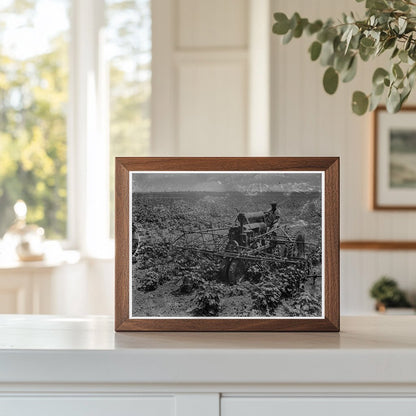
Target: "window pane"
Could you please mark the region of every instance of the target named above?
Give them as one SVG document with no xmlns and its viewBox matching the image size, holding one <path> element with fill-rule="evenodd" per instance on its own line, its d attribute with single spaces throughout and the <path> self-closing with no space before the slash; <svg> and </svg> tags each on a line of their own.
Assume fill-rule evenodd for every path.
<svg viewBox="0 0 416 416">
<path fill-rule="evenodd" d="M 23 199 L 28 205 L 28 221 L 44 227 L 48 238 L 65 238 L 67 217 L 66 174 L 66 111 L 68 92 L 69 0 L 2 0 L 0 6 L 0 238 L 14 219 L 13 206 L 17 199 Z"/>
<path fill-rule="evenodd" d="M 149 153 L 150 131 L 151 64 L 151 0 L 106 0 L 107 36 L 107 54 L 109 67 L 110 89 L 110 216 L 110 224 L 111 236 L 114 236 L 114 156 L 144 156 Z"/>
</svg>

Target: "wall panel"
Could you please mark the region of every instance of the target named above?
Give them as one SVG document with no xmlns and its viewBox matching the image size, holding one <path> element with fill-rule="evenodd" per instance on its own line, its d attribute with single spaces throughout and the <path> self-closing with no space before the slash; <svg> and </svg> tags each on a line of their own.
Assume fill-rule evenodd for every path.
<svg viewBox="0 0 416 416">
<path fill-rule="evenodd" d="M 187 48 L 191 49 L 222 48 L 246 48 L 248 41 L 248 0 L 178 0 L 177 12 L 178 20 L 177 30 L 178 48 L 183 49 Z"/>
<path fill-rule="evenodd" d="M 247 82 L 246 67 L 244 62 L 220 62 L 205 63 L 196 62 L 188 63 L 182 63 L 178 70 L 178 123 L 179 155 L 184 156 L 193 156 L 197 155 L 212 156 L 226 156 L 245 155 L 245 140 L 240 140 L 246 136 L 246 86 Z"/>
<path fill-rule="evenodd" d="M 244 155 L 247 151 L 248 125 L 248 97 L 250 90 L 248 67 L 250 34 L 248 24 L 250 0 L 153 0 L 152 12 L 154 25 L 153 36 L 153 44 L 154 56 L 152 70 L 152 151 L 153 155 L 208 156 L 219 155 Z"/>
</svg>

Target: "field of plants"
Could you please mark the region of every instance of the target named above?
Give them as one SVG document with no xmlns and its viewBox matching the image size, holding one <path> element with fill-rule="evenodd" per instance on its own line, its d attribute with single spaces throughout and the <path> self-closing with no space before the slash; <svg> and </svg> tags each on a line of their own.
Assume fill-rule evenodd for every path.
<svg viewBox="0 0 416 416">
<path fill-rule="evenodd" d="M 265 316 L 321 316 L 321 210 L 319 193 L 287 193 L 265 192 L 254 196 L 238 192 L 220 193 L 176 192 L 172 193 L 134 193 L 132 213 L 133 235 L 141 234 L 140 242 L 133 247 L 132 292 L 132 316 L 237 316 L 242 317 Z M 293 265 L 251 261 L 246 264 L 243 278 L 236 284 L 224 283 L 222 278 L 226 260 L 220 257 L 175 248 L 171 243 L 185 230 L 219 228 L 227 228 L 233 225 L 238 212 L 268 211 L 271 202 L 277 202 L 281 217 L 281 222 L 287 231 L 302 230 L 308 243 L 313 243 L 317 248 L 311 257 L 309 274 Z"/>
</svg>

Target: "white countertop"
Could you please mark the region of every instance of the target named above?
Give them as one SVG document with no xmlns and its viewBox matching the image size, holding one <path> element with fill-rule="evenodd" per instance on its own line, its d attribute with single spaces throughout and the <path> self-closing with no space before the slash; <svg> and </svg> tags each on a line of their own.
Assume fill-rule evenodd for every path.
<svg viewBox="0 0 416 416">
<path fill-rule="evenodd" d="M 105 317 L 68 318 L 56 316 L 42 316 L 2 315 L 0 319 L 0 383 L 80 383 L 132 383 L 153 384 L 268 383 L 416 383 L 416 316 L 387 316 L 345 317 L 341 319 L 341 333 L 114 333 L 112 319 Z"/>
</svg>

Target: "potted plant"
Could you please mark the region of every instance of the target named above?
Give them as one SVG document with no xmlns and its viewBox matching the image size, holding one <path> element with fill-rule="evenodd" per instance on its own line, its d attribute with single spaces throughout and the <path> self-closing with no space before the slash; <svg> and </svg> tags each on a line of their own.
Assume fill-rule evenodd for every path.
<svg viewBox="0 0 416 416">
<path fill-rule="evenodd" d="M 376 310 L 380 312 L 386 312 L 387 308 L 411 308 L 411 305 L 407 299 L 405 294 L 398 286 L 397 282 L 393 279 L 386 276 L 383 276 L 378 280 L 374 283 L 370 290 L 370 296 L 376 300 Z"/>
<path fill-rule="evenodd" d="M 312 22 L 296 13 L 290 18 L 280 11 L 274 14 L 275 22 L 272 29 L 275 34 L 283 36 L 283 44 L 289 43 L 293 38 L 298 38 L 305 34 L 312 36 L 314 39 L 309 48 L 310 59 L 317 61 L 326 68 L 323 78 L 323 85 L 326 92 L 331 95 L 336 92 L 339 82 L 350 82 L 356 75 L 359 60 L 366 62 L 375 57 L 385 54 L 389 54 L 390 65 L 377 68 L 372 76 L 372 90 L 369 94 L 359 91 L 354 91 L 352 99 L 352 111 L 358 115 L 362 115 L 376 108 L 385 94 L 387 110 L 392 113 L 399 111 L 413 89 L 416 76 L 416 0 L 365 0 L 365 18 L 357 18 L 353 13 L 345 14 L 338 20 L 329 19 L 325 22 L 318 20 Z M 355 0 L 361 4 L 364 0 Z"/>
</svg>

